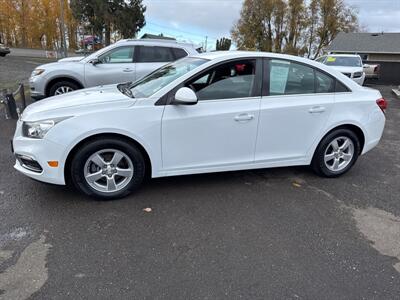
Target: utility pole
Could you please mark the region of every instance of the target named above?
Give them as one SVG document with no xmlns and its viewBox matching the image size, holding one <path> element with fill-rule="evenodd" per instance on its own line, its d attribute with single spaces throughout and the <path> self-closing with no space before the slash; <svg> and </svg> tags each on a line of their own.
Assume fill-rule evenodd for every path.
<svg viewBox="0 0 400 300">
<path fill-rule="evenodd" d="M 60 10 L 61 10 L 60 14 L 61 32 L 61 40 L 63 56 L 66 57 L 67 57 L 68 53 L 67 52 L 66 43 L 65 30 L 64 13 L 64 0 L 60 0 Z"/>
<path fill-rule="evenodd" d="M 208 36 L 206 36 L 205 39 L 205 44 L 204 51 L 207 52 L 208 40 Z"/>
</svg>

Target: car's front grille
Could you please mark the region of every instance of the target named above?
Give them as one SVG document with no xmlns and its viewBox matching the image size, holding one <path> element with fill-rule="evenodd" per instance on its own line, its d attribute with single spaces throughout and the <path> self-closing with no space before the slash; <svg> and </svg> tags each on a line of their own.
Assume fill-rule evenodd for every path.
<svg viewBox="0 0 400 300">
<path fill-rule="evenodd" d="M 23 167 L 28 170 L 33 171 L 31 172 L 41 173 L 43 170 L 39 163 L 35 160 L 32 158 L 28 156 L 16 154 L 16 157 L 19 162 L 21 165 Z"/>
<path fill-rule="evenodd" d="M 343 73 L 344 75 L 350 78 L 351 78 L 351 73 Z"/>
</svg>

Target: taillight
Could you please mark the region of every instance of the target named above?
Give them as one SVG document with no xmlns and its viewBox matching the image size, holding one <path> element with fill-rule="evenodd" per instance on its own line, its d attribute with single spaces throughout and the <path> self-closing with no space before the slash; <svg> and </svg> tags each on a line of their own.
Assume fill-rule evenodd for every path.
<svg viewBox="0 0 400 300">
<path fill-rule="evenodd" d="M 380 109 L 385 113 L 385 109 L 386 110 L 388 105 L 386 100 L 383 98 L 379 98 L 381 99 L 376 100 L 376 102 Z"/>
</svg>

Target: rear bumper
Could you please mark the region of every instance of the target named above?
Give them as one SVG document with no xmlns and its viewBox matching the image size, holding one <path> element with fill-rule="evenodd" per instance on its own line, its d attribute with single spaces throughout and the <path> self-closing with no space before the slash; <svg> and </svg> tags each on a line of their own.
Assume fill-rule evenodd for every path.
<svg viewBox="0 0 400 300">
<path fill-rule="evenodd" d="M 385 125 L 386 120 L 385 115 L 379 110 L 377 110 L 370 114 L 369 121 L 365 127 L 365 144 L 363 149 L 362 154 L 364 154 L 376 147 L 380 141 L 382 137 Z"/>
</svg>

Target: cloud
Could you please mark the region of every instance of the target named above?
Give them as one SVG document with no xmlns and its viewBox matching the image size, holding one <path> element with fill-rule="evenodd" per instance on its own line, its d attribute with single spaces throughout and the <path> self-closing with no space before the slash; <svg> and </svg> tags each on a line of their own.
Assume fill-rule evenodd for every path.
<svg viewBox="0 0 400 300">
<path fill-rule="evenodd" d="M 141 32 L 160 33 L 199 43 L 205 40 L 206 35 L 211 43 L 215 43 L 215 39 L 226 36 L 230 36 L 230 31 L 234 23 L 238 20 L 243 0 L 144 0 L 143 2 L 147 7 L 146 15 L 147 25 Z M 345 0 L 346 4 L 354 6 L 358 10 L 358 14 L 361 25 L 366 26 L 369 31 L 393 31 L 400 31 L 400 0 Z"/>
<path fill-rule="evenodd" d="M 347 4 L 355 7 L 358 11 L 359 20 L 362 26 L 366 26 L 368 31 L 373 32 L 378 32 L 382 31 L 389 32 L 400 32 L 400 0 L 344 0 Z"/>
<path fill-rule="evenodd" d="M 181 31 L 182 35 L 186 35 L 189 33 L 199 36 L 208 36 L 212 39 L 230 35 L 230 31 L 235 21 L 239 18 L 240 10 L 242 6 L 242 0 L 144 0 L 143 3 L 147 6 L 146 17 L 147 22 L 150 26 L 157 27 L 163 27 L 167 34 L 169 30 Z"/>
</svg>

